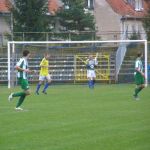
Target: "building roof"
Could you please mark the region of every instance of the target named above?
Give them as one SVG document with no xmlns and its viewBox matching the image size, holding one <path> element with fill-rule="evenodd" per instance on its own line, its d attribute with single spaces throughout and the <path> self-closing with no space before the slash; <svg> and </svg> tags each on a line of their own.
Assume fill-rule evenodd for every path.
<svg viewBox="0 0 150 150">
<path fill-rule="evenodd" d="M 0 12 L 3 13 L 9 13 L 10 12 L 9 7 L 10 9 L 10 2 L 7 0 L 0 0 Z"/>
<path fill-rule="evenodd" d="M 55 13 L 60 7 L 62 5 L 60 0 L 48 0 L 48 9 L 51 14 L 55 14 Z M 9 9 L 11 5 L 10 1 L 8 0 L 0 0 L 0 12 L 3 13 L 9 13 L 10 11 L 10 9 Z"/>
<path fill-rule="evenodd" d="M 136 11 L 134 7 L 130 4 L 128 3 L 124 0 L 106 0 L 115 12 L 123 16 L 134 17 L 143 17 L 145 14 L 146 16 L 146 14 L 148 10 L 149 4 L 148 0 L 143 0 L 143 8 L 145 8 L 141 11 Z"/>
<path fill-rule="evenodd" d="M 54 15 L 58 10 L 61 6 L 62 4 L 60 0 L 48 0 L 48 9 L 51 14 Z"/>
</svg>

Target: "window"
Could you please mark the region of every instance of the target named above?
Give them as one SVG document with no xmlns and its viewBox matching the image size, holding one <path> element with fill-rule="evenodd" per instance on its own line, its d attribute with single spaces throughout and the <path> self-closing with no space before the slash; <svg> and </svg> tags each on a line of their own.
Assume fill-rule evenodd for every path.
<svg viewBox="0 0 150 150">
<path fill-rule="evenodd" d="M 3 38 L 1 34 L 0 35 L 0 46 L 1 46 L 3 42 Z"/>
<path fill-rule="evenodd" d="M 132 33 L 136 33 L 136 29 L 135 25 L 132 25 Z"/>
<path fill-rule="evenodd" d="M 139 23 L 138 28 L 138 32 L 141 32 L 142 31 L 142 27 Z"/>
<path fill-rule="evenodd" d="M 135 5 L 135 0 L 126 0 L 127 2 L 128 3 L 134 7 Z"/>
<path fill-rule="evenodd" d="M 129 25 L 126 25 L 124 33 L 125 35 L 123 36 L 127 39 L 129 35 Z"/>
<path fill-rule="evenodd" d="M 143 10 L 143 0 L 135 0 L 135 9 L 136 11 L 140 11 Z"/>
<path fill-rule="evenodd" d="M 85 2 L 86 8 L 90 9 L 94 9 L 94 0 L 85 0 Z"/>
</svg>

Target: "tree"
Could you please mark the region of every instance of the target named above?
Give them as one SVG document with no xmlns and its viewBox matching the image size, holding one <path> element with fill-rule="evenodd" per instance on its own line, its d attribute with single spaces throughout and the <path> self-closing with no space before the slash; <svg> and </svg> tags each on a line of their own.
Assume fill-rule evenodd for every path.
<svg viewBox="0 0 150 150">
<path fill-rule="evenodd" d="M 75 31 L 75 33 L 77 33 L 81 31 L 95 31 L 95 26 L 94 17 L 91 13 L 87 11 L 86 13 L 85 8 L 85 1 L 83 0 L 62 0 L 63 4 L 64 4 L 63 8 L 58 11 L 57 15 L 59 19 L 60 24 L 62 27 L 64 31 Z M 85 35 L 84 33 L 83 37 L 80 34 L 80 38 L 87 38 L 88 38 L 91 34 L 90 35 L 86 34 L 88 37 L 85 37 Z"/>
<path fill-rule="evenodd" d="M 150 40 L 150 11 L 149 9 L 148 13 L 143 20 L 143 25 L 147 34 L 147 40 Z"/>
<path fill-rule="evenodd" d="M 14 7 L 12 9 L 14 20 L 14 32 L 44 32 L 49 31 L 50 23 L 50 19 L 48 15 L 45 15 L 48 13 L 48 9 L 47 0 L 14 0 Z"/>
</svg>

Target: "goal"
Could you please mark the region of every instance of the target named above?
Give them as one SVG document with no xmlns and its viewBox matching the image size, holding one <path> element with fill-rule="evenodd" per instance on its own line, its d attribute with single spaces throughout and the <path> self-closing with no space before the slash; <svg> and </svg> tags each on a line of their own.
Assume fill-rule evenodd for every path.
<svg viewBox="0 0 150 150">
<path fill-rule="evenodd" d="M 134 62 L 136 58 L 137 51 L 142 51 L 144 55 L 143 61 L 145 74 L 146 78 L 146 86 L 148 83 L 148 75 L 147 77 L 148 71 L 147 72 L 148 62 L 147 40 L 112 40 L 110 41 L 8 41 L 8 68 L 7 72 L 8 82 L 8 89 L 18 84 L 17 83 L 16 72 L 14 68 L 17 61 L 22 55 L 22 51 L 26 49 L 30 50 L 32 56 L 29 60 L 29 65 L 31 69 L 35 70 L 35 73 L 29 75 L 29 80 L 33 83 L 38 81 L 39 68 L 39 64 L 43 56 L 44 52 L 49 52 L 51 55 L 49 67 L 50 73 L 52 74 L 52 78 L 54 82 L 58 82 L 65 83 L 67 82 L 78 83 L 78 82 L 83 83 L 87 80 L 86 75 L 86 66 L 85 62 L 89 55 L 95 56 L 98 52 L 98 60 L 99 64 L 96 68 L 97 78 L 96 80 L 99 82 L 112 83 L 134 83 L 134 77 L 133 75 L 134 71 Z"/>
</svg>

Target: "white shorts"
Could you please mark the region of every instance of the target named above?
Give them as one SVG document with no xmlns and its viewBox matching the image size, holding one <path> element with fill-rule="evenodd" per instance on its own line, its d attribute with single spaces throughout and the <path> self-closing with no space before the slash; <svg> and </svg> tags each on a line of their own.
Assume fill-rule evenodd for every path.
<svg viewBox="0 0 150 150">
<path fill-rule="evenodd" d="M 49 74 L 46 76 L 39 76 L 39 81 L 50 80 L 51 80 L 51 76 Z"/>
<path fill-rule="evenodd" d="M 96 75 L 95 70 L 87 70 L 87 78 L 96 78 Z"/>
</svg>

